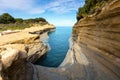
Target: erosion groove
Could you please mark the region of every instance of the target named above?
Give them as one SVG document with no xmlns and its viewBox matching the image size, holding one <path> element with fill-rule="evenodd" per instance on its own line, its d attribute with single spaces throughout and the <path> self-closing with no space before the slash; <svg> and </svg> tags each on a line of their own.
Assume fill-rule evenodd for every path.
<svg viewBox="0 0 120 80">
<path fill-rule="evenodd" d="M 70 48 L 64 60 L 61 65 L 57 68 L 51 68 L 39 66 L 34 66 L 34 68 L 36 68 L 38 72 L 37 71 L 38 80 L 119 80 L 120 78 L 120 53 L 120 34 L 120 20 L 119 22 L 120 16 L 120 8 L 119 10 L 120 4 L 120 0 L 116 0 L 108 4 L 104 7 L 103 8 L 99 14 L 95 15 L 90 15 L 82 19 L 74 25 L 73 30 L 72 38 L 71 41 Z"/>
<path fill-rule="evenodd" d="M 115 0 L 108 5 L 103 8 L 101 12 L 97 15 L 92 16 L 92 17 L 90 16 L 86 18 L 82 19 L 74 26 L 73 31 L 73 36 L 75 36 L 77 40 L 76 40 L 80 46 L 81 50 L 84 54 L 84 55 L 88 56 L 89 60 L 91 58 L 99 64 L 99 68 L 104 71 L 104 76 L 107 75 L 111 75 L 111 78 L 109 79 L 103 79 L 106 80 L 111 80 L 112 78 L 116 80 L 119 80 L 120 78 L 120 59 L 120 26 L 120 20 L 119 22 L 120 16 L 120 3 L 119 5 L 120 1 L 119 0 Z M 103 78 L 103 76 L 100 77 Z M 100 70 L 99 73 L 101 72 Z M 114 5 L 115 4 L 117 5 Z M 107 73 L 109 74 L 106 74 Z"/>
</svg>

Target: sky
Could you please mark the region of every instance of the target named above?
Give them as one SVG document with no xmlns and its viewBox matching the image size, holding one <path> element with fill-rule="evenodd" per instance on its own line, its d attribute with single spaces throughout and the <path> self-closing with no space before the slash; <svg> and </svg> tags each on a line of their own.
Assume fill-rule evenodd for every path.
<svg viewBox="0 0 120 80">
<path fill-rule="evenodd" d="M 76 20 L 76 15 L 78 8 L 83 6 L 84 4 L 84 0 L 0 0 L 0 16 L 3 13 L 8 13 L 14 17 L 17 18 L 24 18 L 22 19 L 35 18 L 42 17 L 46 19 L 49 23 L 54 24 L 56 26 L 73 26 L 75 24 Z"/>
</svg>

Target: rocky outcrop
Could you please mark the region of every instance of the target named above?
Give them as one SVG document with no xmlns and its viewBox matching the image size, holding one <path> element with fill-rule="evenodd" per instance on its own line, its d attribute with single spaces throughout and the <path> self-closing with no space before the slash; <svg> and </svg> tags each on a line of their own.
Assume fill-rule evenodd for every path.
<svg viewBox="0 0 120 80">
<path fill-rule="evenodd" d="M 100 10 L 101 12 L 90 15 L 85 18 L 80 20 L 79 22 L 74 25 L 73 30 L 72 41 L 71 46 L 62 64 L 57 68 L 50 68 L 39 66 L 34 66 L 34 75 L 36 75 L 33 80 L 119 80 L 120 78 L 120 58 L 119 53 L 120 49 L 119 48 L 120 43 L 119 39 L 120 35 L 120 20 L 119 22 L 120 16 L 120 0 L 115 0 L 108 4 Z"/>
<path fill-rule="evenodd" d="M 103 8 L 102 9 L 100 13 L 96 15 L 90 15 L 87 17 L 83 19 L 82 19 L 77 23 L 75 25 L 73 29 L 73 36 L 74 41 L 76 41 L 79 45 L 81 49 L 81 52 L 90 59 L 97 62 L 101 67 L 100 67 L 100 71 L 98 71 L 98 73 L 96 73 L 96 76 L 98 76 L 97 74 L 99 74 L 101 73 L 99 72 L 103 70 L 103 73 L 100 74 L 105 74 L 103 75 L 106 76 L 110 76 L 111 78 L 109 79 L 106 78 L 106 79 L 102 77 L 104 80 L 112 80 L 112 79 L 112 76 L 114 80 L 119 80 L 120 78 L 120 44 L 120 20 L 119 22 L 120 16 L 120 0 L 114 0 L 114 1 L 107 5 Z M 94 65 L 96 63 L 90 63 Z M 90 72 L 94 74 L 92 71 Z"/>
<path fill-rule="evenodd" d="M 19 32 L 0 36 L 0 75 L 1 80 L 3 79 L 4 80 L 32 80 L 33 78 L 33 68 L 31 63 L 33 63 L 42 56 L 48 51 L 48 46 L 39 39 L 43 37 L 42 35 L 45 34 L 44 37 L 47 37 L 47 31 L 48 32 L 55 28 L 54 27 L 53 25 L 47 25 L 43 26 L 40 26 L 28 28 Z"/>
<path fill-rule="evenodd" d="M 22 44 L 26 46 L 25 47 L 19 50 L 19 47 L 14 50 L 4 47 L 7 49 L 1 48 L 0 50 L 3 55 L 8 54 L 5 52 L 13 52 L 10 54 L 14 56 L 7 60 L 7 56 L 1 56 L 1 60 L 0 62 L 5 64 L 0 64 L 0 65 L 4 67 L 0 67 L 0 73 L 3 78 L 7 80 L 7 79 L 14 80 L 120 80 L 120 56 L 119 51 L 120 51 L 119 47 L 120 43 L 119 39 L 120 35 L 120 20 L 119 22 L 120 16 L 120 0 L 115 0 L 106 6 L 102 8 L 101 12 L 98 13 L 93 15 L 90 15 L 85 18 L 81 19 L 79 22 L 74 25 L 73 30 L 73 34 L 72 36 L 70 48 L 62 64 L 57 68 L 53 68 L 43 67 L 38 65 L 34 65 L 29 62 L 34 62 L 34 61 L 37 56 L 38 59 L 38 54 L 35 53 L 40 53 L 45 52 L 44 50 L 46 46 L 44 44 L 44 48 L 42 48 L 43 44 L 38 44 L 38 36 L 34 35 L 35 33 L 39 34 L 42 32 L 33 32 L 35 31 L 30 32 L 26 28 L 27 33 L 31 33 L 23 38 L 19 37 L 18 36 L 17 43 Z M 7 41 L 3 41 L 6 38 L 2 38 L 2 42 L 0 40 L 0 45 L 4 45 L 9 43 L 14 44 L 16 43 L 13 39 Z M 29 55 L 29 58 L 28 56 L 27 58 L 25 54 Z M 24 57 L 20 57 L 17 55 L 20 55 Z M 6 75 L 4 77 L 3 73 L 4 74 Z M 10 36 L 5 35 L 8 37 Z M 30 37 L 28 36 L 33 35 Z M 19 35 L 18 33 L 17 36 Z M 37 47 L 34 46 L 36 45 Z M 4 68 L 5 65 L 5 70 Z"/>
<path fill-rule="evenodd" d="M 119 48 L 119 39 L 120 25 L 119 27 L 120 21 L 119 23 L 120 15 L 120 6 L 120 2 L 119 0 L 115 0 L 103 8 L 99 14 L 90 15 L 87 17 L 79 21 L 73 28 L 73 32 L 71 44 L 70 46 L 71 46 L 62 64 L 57 68 L 52 68 L 44 67 L 36 65 L 32 65 L 33 69 L 33 80 L 119 80 L 120 78 L 120 67 Z"/>
</svg>

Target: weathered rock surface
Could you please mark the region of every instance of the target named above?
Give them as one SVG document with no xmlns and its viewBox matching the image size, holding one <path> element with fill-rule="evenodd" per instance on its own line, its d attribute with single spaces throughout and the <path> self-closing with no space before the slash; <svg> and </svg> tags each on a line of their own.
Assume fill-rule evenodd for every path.
<svg viewBox="0 0 120 80">
<path fill-rule="evenodd" d="M 27 28 L 17 33 L 9 34 L 1 36 L 0 37 L 0 46 L 7 44 L 13 44 L 17 43 L 18 44 L 19 43 L 24 44 L 28 44 L 33 42 L 40 37 L 38 36 L 40 35 L 36 35 L 37 33 L 35 32 L 41 32 L 42 33 L 46 31 L 48 31 L 53 28 L 55 27 L 52 25 L 45 25 L 41 27 L 41 26 L 34 27 L 28 28 Z M 34 34 L 29 33 L 31 32 Z"/>
<path fill-rule="evenodd" d="M 38 65 L 34 65 L 28 62 L 29 60 L 30 62 L 34 61 L 37 56 L 31 56 L 26 58 L 28 59 L 22 58 L 16 60 L 19 57 L 15 55 L 18 50 L 19 53 L 19 48 L 13 50 L 14 54 L 10 53 L 15 56 L 10 59 L 11 60 L 15 59 L 16 61 L 14 61 L 11 67 L 10 65 L 9 59 L 5 64 L 2 64 L 3 66 L 6 65 L 6 67 L 10 66 L 7 70 L 3 71 L 8 76 L 5 78 L 9 78 L 11 80 L 120 80 L 120 53 L 119 55 L 120 49 L 120 20 L 119 22 L 120 16 L 120 0 L 115 0 L 109 4 L 102 9 L 100 13 L 94 15 L 90 15 L 86 18 L 82 19 L 77 23 L 75 25 L 73 28 L 73 36 L 71 40 L 72 40 L 71 47 L 68 52 L 62 64 L 57 68 L 53 68 L 43 67 Z M 21 44 L 23 43 L 27 44 L 26 48 L 22 48 L 22 52 L 27 53 L 27 55 L 32 55 L 37 52 L 41 54 L 42 51 L 38 49 L 39 50 L 35 49 L 34 45 L 38 44 L 36 39 L 38 39 L 38 35 L 37 37 L 33 37 L 28 39 L 29 38 L 19 38 L 17 39 L 17 43 Z M 0 42 L 0 45 L 11 43 L 15 43 L 13 38 L 13 41 L 9 40 L 8 42 L 4 41 Z M 40 34 L 39 32 L 33 32 L 35 31 L 29 33 L 32 33 L 28 35 L 27 36 L 35 34 L 35 33 Z M 37 45 L 37 47 L 41 49 L 41 45 Z M 5 54 L 4 53 L 4 49 L 3 48 L 1 53 Z M 1 58 L 1 63 L 4 59 Z M 8 50 L 12 50 L 11 49 L 7 49 L 7 51 L 9 52 Z M 36 42 L 36 44 L 34 43 L 32 42 Z M 43 51 L 44 52 L 45 47 Z M 2 75 L 1 75 L 1 76 L 5 77 Z M 5 39 L 4 37 L 3 40 Z M 23 40 L 26 39 L 28 40 Z M 5 58 L 7 57 L 2 57 Z"/>
<path fill-rule="evenodd" d="M 65 59 L 61 65 L 57 68 L 50 68 L 39 66 L 33 66 L 34 72 L 34 79 L 32 80 L 120 80 L 120 20 L 119 22 L 120 16 L 120 0 L 115 0 L 109 4 L 102 9 L 100 13 L 94 15 L 90 15 L 87 17 L 81 20 L 77 23 L 75 25 L 73 28 L 73 35 L 72 39 L 73 39 L 71 46 L 71 47 L 68 52 Z"/>
<path fill-rule="evenodd" d="M 40 35 L 43 34 L 51 30 L 52 29 L 54 29 L 54 26 L 52 25 L 46 25 L 44 26 L 40 26 L 28 28 L 19 32 L 0 36 L 0 75 L 1 80 L 3 79 L 4 80 L 32 80 L 33 76 L 33 68 L 31 64 L 31 62 L 35 62 L 38 59 L 48 51 L 48 46 L 42 42 L 40 41 L 40 37 L 44 37 L 42 36 Z M 47 36 L 43 36 L 45 37 Z"/>
<path fill-rule="evenodd" d="M 99 74 L 102 75 L 99 79 L 106 80 L 119 80 L 120 78 L 120 0 L 115 0 L 103 8 L 101 12 L 97 15 L 87 17 L 81 20 L 74 26 L 73 31 L 74 40 L 78 43 L 81 49 L 81 51 L 87 58 L 89 62 L 91 60 L 95 62 L 92 62 L 87 66 L 92 65 L 90 66 L 95 65 L 99 67 L 97 72 L 91 69 L 92 70 L 88 73 L 91 73 L 89 77 L 93 79 L 99 77 L 98 73 Z M 88 69 L 92 68 L 90 67 L 86 68 Z M 99 66 L 97 65 L 98 63 L 99 65 Z M 110 77 L 108 78 L 106 76 Z M 95 79 L 95 80 L 99 80 L 97 79 Z M 94 67 L 93 68 L 94 70 Z"/>
</svg>

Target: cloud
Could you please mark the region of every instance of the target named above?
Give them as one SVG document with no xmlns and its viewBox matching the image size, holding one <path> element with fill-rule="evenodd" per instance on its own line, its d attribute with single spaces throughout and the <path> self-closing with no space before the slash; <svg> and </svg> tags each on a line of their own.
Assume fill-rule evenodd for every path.
<svg viewBox="0 0 120 80">
<path fill-rule="evenodd" d="M 37 9 L 32 9 L 28 12 L 31 14 L 40 14 L 45 12 L 45 10 L 40 8 L 35 8 Z"/>
<path fill-rule="evenodd" d="M 4 0 L 0 0 L 0 13 L 4 12 L 8 12 L 6 11 L 9 10 L 13 11 L 11 10 L 15 11 L 19 11 L 28 13 L 33 14 L 35 14 L 44 13 L 45 11 L 39 7 L 37 8 L 34 7 L 35 3 L 35 1 L 33 0 L 16 0 L 18 1 L 14 0 L 9 0 L 11 1 Z"/>
<path fill-rule="evenodd" d="M 25 10 L 30 9 L 32 4 L 33 4 L 33 1 L 31 0 L 32 1 L 28 0 L 16 0 L 18 1 L 14 0 L 9 0 L 11 1 L 5 0 L 0 0 L 0 7 L 2 10 L 7 9 L 11 9 L 18 10 L 16 9 L 21 10 Z"/>
<path fill-rule="evenodd" d="M 47 5 L 49 7 L 46 7 L 47 9 L 54 12 L 61 13 L 69 12 L 73 10 L 77 10 L 79 8 L 77 7 L 83 6 L 84 2 L 83 0 L 57 0 L 53 2 L 52 2 Z"/>
<path fill-rule="evenodd" d="M 42 4 L 43 3 L 37 4 L 36 0 L 9 0 L 11 1 L 5 0 L 0 0 L 0 12 L 4 12 L 8 10 L 14 10 L 26 12 L 30 14 L 40 14 L 45 12 L 46 11 L 51 11 L 57 13 L 64 13 L 69 12 L 73 10 L 77 10 L 78 8 L 79 7 L 83 5 L 84 0 L 51 0 L 46 2 L 48 3 Z M 45 2 L 47 1 L 45 0 L 44 0 Z"/>
</svg>

